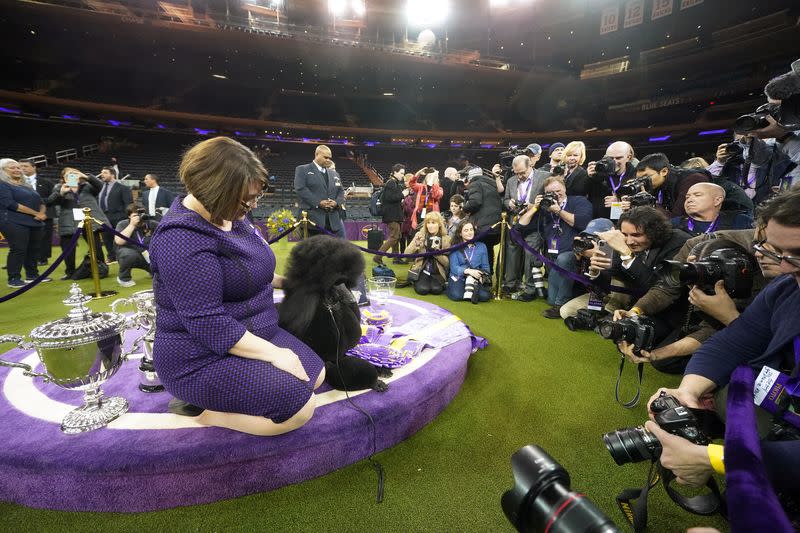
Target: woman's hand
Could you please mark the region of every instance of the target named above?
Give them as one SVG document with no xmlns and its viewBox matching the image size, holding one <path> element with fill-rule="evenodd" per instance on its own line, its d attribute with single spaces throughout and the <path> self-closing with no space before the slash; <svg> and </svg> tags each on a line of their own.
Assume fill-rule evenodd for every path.
<svg viewBox="0 0 800 533">
<path fill-rule="evenodd" d="M 303 381 L 310 381 L 310 380 L 298 356 L 287 348 L 277 347 L 273 350 L 273 356 L 269 362 L 277 368 L 294 376 Z"/>
<path fill-rule="evenodd" d="M 45 221 L 47 218 L 46 214 L 41 212 L 37 212 L 33 217 L 35 220 L 40 221 Z"/>
</svg>

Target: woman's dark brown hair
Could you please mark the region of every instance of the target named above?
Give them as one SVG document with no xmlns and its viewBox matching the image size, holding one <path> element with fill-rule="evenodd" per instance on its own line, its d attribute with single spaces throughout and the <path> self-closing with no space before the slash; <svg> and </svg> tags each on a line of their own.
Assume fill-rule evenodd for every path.
<svg viewBox="0 0 800 533">
<path fill-rule="evenodd" d="M 225 137 L 218 137 L 199 142 L 184 154 L 179 170 L 179 176 L 187 191 L 195 197 L 209 213 L 212 223 L 220 225 L 226 220 L 233 220 L 240 211 L 243 198 L 247 195 L 251 184 L 258 183 L 263 187 L 266 183 L 266 172 L 262 164 L 250 149 L 235 140 Z"/>
</svg>

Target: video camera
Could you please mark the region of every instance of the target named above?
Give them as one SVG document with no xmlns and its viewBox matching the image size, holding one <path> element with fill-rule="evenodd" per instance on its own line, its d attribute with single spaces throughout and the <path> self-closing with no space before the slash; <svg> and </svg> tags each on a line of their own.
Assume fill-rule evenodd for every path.
<svg viewBox="0 0 800 533">
<path fill-rule="evenodd" d="M 707 294 L 715 295 L 714 285 L 720 280 L 724 281 L 725 289 L 732 298 L 746 298 L 750 296 L 752 291 L 755 264 L 754 258 L 743 251 L 732 248 L 721 248 L 712 252 L 704 259 L 691 263 L 684 263 L 677 261 L 664 261 L 658 268 L 658 275 L 667 284 L 675 287 L 688 284 L 696 285 Z"/>
<path fill-rule="evenodd" d="M 617 321 L 615 321 L 609 319 L 601 321 L 598 325 L 600 334 L 603 338 L 611 340 L 616 343 L 625 341 L 633 345 L 634 350 L 645 350 L 649 351 L 653 349 L 655 337 L 655 325 L 652 319 L 643 315 L 633 315 Z"/>
<path fill-rule="evenodd" d="M 642 192 L 651 192 L 653 188 L 651 176 L 643 176 L 629 180 L 622 184 L 618 190 L 618 195 L 621 197 L 627 196 L 631 197 Z"/>
<path fill-rule="evenodd" d="M 745 134 L 768 126 L 767 116 L 771 116 L 775 121 L 788 130 L 795 130 L 800 129 L 800 59 L 793 61 L 791 71 L 775 78 L 766 85 L 764 91 L 766 95 L 775 100 L 780 100 L 782 103 L 767 103 L 758 107 L 755 112 L 738 117 L 734 123 L 734 132 L 738 134 Z"/>
<path fill-rule="evenodd" d="M 513 147 L 512 148 L 499 154 L 499 161 L 500 165 L 504 170 L 508 170 L 512 168 L 513 160 L 516 156 L 523 155 L 528 155 L 527 149 Z"/>
<path fill-rule="evenodd" d="M 711 411 L 688 408 L 682 405 L 672 396 L 662 391 L 659 397 L 651 403 L 650 409 L 653 413 L 655 421 L 661 429 L 699 445 L 707 445 L 712 441 L 700 427 L 719 426 L 720 422 L 711 418 L 715 416 Z M 607 433 L 602 436 L 605 445 L 615 462 L 620 465 L 648 460 L 655 461 L 660 458 L 662 447 L 660 441 L 650 432 L 642 426 L 630 428 L 623 428 Z"/>
<path fill-rule="evenodd" d="M 613 521 L 584 496 L 570 490 L 570 480 L 568 472 L 542 449 L 534 445 L 527 445 L 513 454 L 511 461 L 515 484 L 513 488 L 505 492 L 501 499 L 501 506 L 507 518 L 519 532 L 532 532 L 575 533 L 579 532 L 614 533 L 620 531 Z"/>
</svg>

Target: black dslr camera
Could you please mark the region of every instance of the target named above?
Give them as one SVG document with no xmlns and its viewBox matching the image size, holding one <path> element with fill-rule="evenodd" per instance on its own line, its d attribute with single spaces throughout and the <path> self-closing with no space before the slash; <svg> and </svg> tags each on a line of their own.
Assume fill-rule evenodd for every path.
<svg viewBox="0 0 800 533">
<path fill-rule="evenodd" d="M 603 338 L 611 340 L 615 343 L 625 341 L 633 345 L 635 350 L 652 350 L 654 346 L 655 330 L 655 326 L 653 320 L 646 316 L 642 315 L 633 315 L 617 321 L 605 320 L 599 323 L 599 333 Z"/>
<path fill-rule="evenodd" d="M 520 532 L 573 532 L 616 533 L 620 531 L 611 520 L 586 497 L 570 490 L 570 480 L 568 472 L 541 448 L 534 445 L 527 445 L 513 454 L 511 461 L 515 486 L 502 495 L 501 504 L 504 513 L 511 524 Z"/>
<path fill-rule="evenodd" d="M 589 309 L 579 309 L 575 316 L 571 316 L 564 319 L 565 326 L 571 331 L 586 330 L 592 331 L 597 327 L 599 320 L 605 313 L 601 311 L 597 311 Z"/>
<path fill-rule="evenodd" d="M 513 160 L 516 156 L 523 155 L 528 155 L 527 149 L 512 148 L 499 154 L 499 161 L 501 166 L 504 170 L 508 170 L 512 168 Z"/>
<path fill-rule="evenodd" d="M 744 155 L 743 157 L 744 147 L 738 142 L 734 141 L 727 144 L 725 148 L 725 152 L 728 157 L 727 161 L 733 164 L 740 164 L 744 163 Z"/>
<path fill-rule="evenodd" d="M 581 234 L 573 239 L 573 251 L 576 255 L 580 255 L 587 251 L 593 249 L 600 240 L 596 235 Z"/>
<path fill-rule="evenodd" d="M 552 168 L 551 173 L 552 175 L 557 176 L 563 176 L 566 172 L 566 166 L 562 164 L 559 164 Z"/>
<path fill-rule="evenodd" d="M 657 197 L 648 192 L 644 191 L 641 191 L 628 197 L 627 199 L 629 202 L 631 208 L 637 207 L 646 206 L 654 207 L 656 205 Z"/>
<path fill-rule="evenodd" d="M 724 281 L 726 291 L 733 298 L 746 298 L 750 296 L 752 291 L 754 270 L 754 258 L 746 253 L 734 248 L 722 248 L 714 251 L 702 260 L 691 263 L 683 263 L 676 261 L 664 261 L 659 267 L 659 275 L 668 285 L 677 286 L 692 284 L 697 286 L 707 294 L 711 295 L 715 294 L 714 284 L 720 280 Z"/>
<path fill-rule="evenodd" d="M 642 176 L 630 180 L 621 185 L 621 186 L 618 190 L 618 194 L 620 197 L 629 196 L 633 196 L 644 191 L 647 192 L 651 192 L 653 188 L 652 183 L 652 179 L 648 176 Z"/>
<path fill-rule="evenodd" d="M 598 178 L 604 179 L 610 176 L 615 173 L 616 168 L 616 164 L 615 159 L 609 156 L 605 156 L 595 163 L 595 173 Z"/>
<path fill-rule="evenodd" d="M 539 210 L 547 210 L 553 205 L 558 205 L 560 204 L 557 193 L 552 192 L 545 192 L 539 205 Z"/>
<path fill-rule="evenodd" d="M 650 408 L 654 415 L 655 422 L 664 430 L 699 445 L 707 445 L 712 441 L 701 428 L 706 426 L 717 427 L 721 424 L 709 417 L 714 417 L 712 412 L 705 410 L 688 408 L 680 404 L 674 397 L 662 392 L 660 396 L 653 401 Z M 654 461 L 659 459 L 662 449 L 661 442 L 641 425 L 633 428 L 623 428 L 607 433 L 602 436 L 606 447 L 614 460 L 620 466 L 629 463 L 634 463 L 647 460 Z"/>
</svg>

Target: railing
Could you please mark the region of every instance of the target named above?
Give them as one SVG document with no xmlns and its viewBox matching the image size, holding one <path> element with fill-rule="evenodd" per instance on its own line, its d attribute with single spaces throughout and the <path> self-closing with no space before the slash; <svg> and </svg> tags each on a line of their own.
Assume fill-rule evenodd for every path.
<svg viewBox="0 0 800 533">
<path fill-rule="evenodd" d="M 69 149 L 63 150 L 55 152 L 56 158 L 56 162 L 59 163 L 73 159 L 77 159 L 78 155 L 77 154 L 77 150 L 73 148 Z"/>
<path fill-rule="evenodd" d="M 82 153 L 84 157 L 94 153 L 98 152 L 99 148 L 99 144 L 90 144 L 88 145 L 84 145 L 82 148 Z"/>
<path fill-rule="evenodd" d="M 45 155 L 41 154 L 27 158 L 26 157 L 27 161 L 37 166 L 44 166 L 44 167 L 48 166 L 48 159 Z"/>
</svg>

